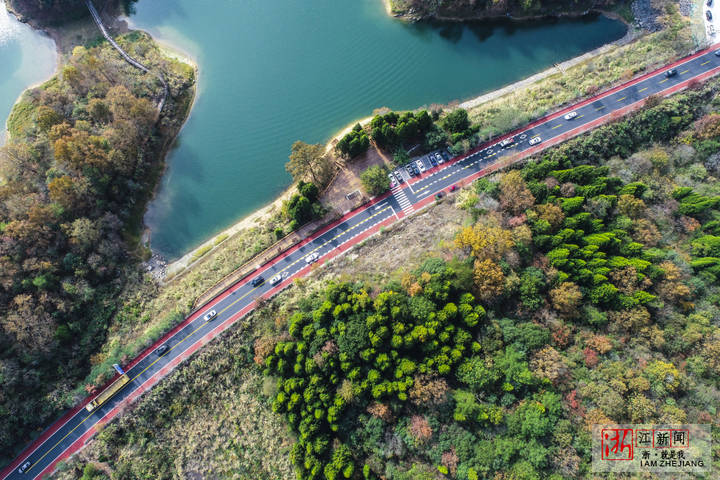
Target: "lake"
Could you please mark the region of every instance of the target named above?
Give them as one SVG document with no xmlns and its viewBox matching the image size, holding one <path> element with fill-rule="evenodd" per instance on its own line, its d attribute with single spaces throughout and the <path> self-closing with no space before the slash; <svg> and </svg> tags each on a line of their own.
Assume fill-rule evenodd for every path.
<svg viewBox="0 0 720 480">
<path fill-rule="evenodd" d="M 169 166 L 144 219 L 151 230 L 151 248 L 173 260 L 212 235 L 274 199 L 292 181 L 284 168 L 293 141 L 325 142 L 351 121 L 370 115 L 375 108 L 412 109 L 428 104 L 465 100 L 523 78 L 623 36 L 627 30 L 621 22 L 598 16 L 521 25 L 508 23 L 458 24 L 406 24 L 386 16 L 382 0 L 319 0 L 296 2 L 273 0 L 214 1 L 180 0 L 139 0 L 130 21 L 135 27 L 147 30 L 157 38 L 187 53 L 199 66 L 199 93 L 192 113 L 167 161 Z"/>
<path fill-rule="evenodd" d="M 56 66 L 56 51 L 54 42 L 47 36 L 16 20 L 14 16 L 7 12 L 4 0 L 0 0 L 0 116 L 2 124 L 0 131 L 0 145 L 4 142 L 5 130 L 5 122 L 8 117 L 13 105 L 21 93 L 30 86 L 41 82 L 49 78 L 54 73 Z"/>
</svg>

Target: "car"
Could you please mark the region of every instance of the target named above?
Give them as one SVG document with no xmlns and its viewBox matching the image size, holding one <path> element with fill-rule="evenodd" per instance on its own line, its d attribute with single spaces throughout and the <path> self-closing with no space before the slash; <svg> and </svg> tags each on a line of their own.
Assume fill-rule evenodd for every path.
<svg viewBox="0 0 720 480">
<path fill-rule="evenodd" d="M 439 153 L 437 152 L 434 154 L 436 159 L 439 164 L 441 164 L 445 162 L 445 158 Z"/>
<path fill-rule="evenodd" d="M 457 189 L 457 185 L 453 185 L 449 187 L 449 191 L 452 192 L 456 191 Z"/>
<path fill-rule="evenodd" d="M 501 141 L 499 144 L 500 147 L 503 148 L 513 143 L 514 139 L 514 137 L 510 137 Z"/>
<path fill-rule="evenodd" d="M 269 283 L 273 286 L 281 282 L 282 278 L 283 277 L 279 274 L 278 274 L 274 276 L 269 280 Z"/>
<path fill-rule="evenodd" d="M 166 344 L 164 344 L 157 348 L 156 352 L 158 356 L 161 356 L 169 350 L 169 346 Z"/>
<path fill-rule="evenodd" d="M 665 72 L 665 76 L 669 78 L 674 76 L 677 74 L 677 70 L 675 69 L 670 69 Z"/>
<path fill-rule="evenodd" d="M 426 168 L 424 164 L 425 163 L 421 161 L 423 160 L 418 159 L 415 163 L 416 164 L 419 171 L 421 173 L 425 172 Z"/>
<path fill-rule="evenodd" d="M 411 166 L 413 171 L 416 176 L 420 175 L 421 173 L 418 168 L 416 164 L 412 164 Z"/>
<path fill-rule="evenodd" d="M 720 57 L 720 50 L 715 50 L 714 53 L 714 55 Z"/>
<path fill-rule="evenodd" d="M 414 176 L 416 175 L 415 171 L 414 166 L 413 164 L 409 164 L 404 167 L 410 176 Z"/>
<path fill-rule="evenodd" d="M 712 4 L 713 0 L 707 0 L 706 3 L 706 4 L 708 7 L 712 6 Z"/>
<path fill-rule="evenodd" d="M 394 188 L 396 186 L 396 182 L 395 178 L 393 174 L 388 174 L 388 175 L 390 182 L 390 188 Z"/>
<path fill-rule="evenodd" d="M 216 309 L 215 311 L 214 309 L 209 311 L 203 316 L 203 319 L 206 321 L 210 321 L 216 317 L 217 315 Z M 256 286 L 254 284 L 253 282 L 253 286 Z M 255 282 L 255 280 L 252 281 Z"/>
<path fill-rule="evenodd" d="M 17 469 L 18 473 L 22 474 L 26 472 L 31 465 L 31 462 L 27 461 L 26 461 Z"/>
<path fill-rule="evenodd" d="M 251 281 L 251 285 L 254 287 L 258 287 L 260 285 L 264 282 L 264 280 L 262 276 L 258 276 Z"/>
<path fill-rule="evenodd" d="M 541 137 L 537 136 L 535 136 L 529 140 L 529 144 L 531 145 L 535 145 L 541 142 L 542 141 Z"/>
<path fill-rule="evenodd" d="M 708 21 L 711 21 L 712 19 L 712 14 L 710 10 L 707 10 L 706 13 L 706 17 Z"/>
<path fill-rule="evenodd" d="M 308 265 L 313 263 L 317 261 L 319 257 L 319 254 L 316 252 L 311 253 L 305 257 L 305 261 Z"/>
<path fill-rule="evenodd" d="M 572 111 L 565 115 L 564 118 L 566 120 L 571 120 L 577 117 L 577 113 L 576 111 Z"/>
<path fill-rule="evenodd" d="M 404 180 L 399 169 L 394 172 L 394 175 L 396 178 L 398 184 L 400 184 L 404 183 Z"/>
<path fill-rule="evenodd" d="M 428 158 L 428 160 L 432 166 L 436 166 L 439 164 L 434 156 L 435 155 L 429 155 Z"/>
</svg>

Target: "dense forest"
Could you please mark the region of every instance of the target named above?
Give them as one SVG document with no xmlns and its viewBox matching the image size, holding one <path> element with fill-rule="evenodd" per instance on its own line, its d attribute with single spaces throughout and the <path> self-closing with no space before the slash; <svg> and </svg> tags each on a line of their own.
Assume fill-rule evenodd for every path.
<svg viewBox="0 0 720 480">
<path fill-rule="evenodd" d="M 651 99 L 644 110 L 537 155 L 524 166 L 472 182 L 445 200 L 465 212 L 468 223 L 424 260 L 392 273 L 382 261 L 374 266 L 373 280 L 344 277 L 308 291 L 305 279 L 266 305 L 216 347 L 174 374 L 128 415 L 108 426 L 84 455 L 63 468 L 58 478 L 170 478 L 195 473 L 199 457 L 220 471 L 243 479 L 292 478 L 276 457 L 290 456 L 300 479 L 528 479 L 590 478 L 590 427 L 598 423 L 717 423 L 720 369 L 720 227 L 720 83 L 715 81 L 665 100 Z M 284 441 L 271 412 L 285 419 L 294 436 Z M 395 232 L 375 238 L 380 251 Z M 252 362 L 266 381 L 251 378 Z M 255 343 L 250 347 L 247 328 L 255 328 Z M 182 434 L 197 422 L 191 441 Z M 243 405 L 251 408 L 253 421 L 244 414 Z M 432 209 L 412 222 L 437 214 Z"/>
<path fill-rule="evenodd" d="M 528 16 L 550 16 L 576 13 L 580 14 L 593 9 L 610 9 L 625 0 L 602 0 L 598 1 L 580 0 L 510 0 L 502 2 L 487 0 L 390 0 L 392 13 L 418 18 L 487 18 L 500 17 L 508 15 L 520 18 Z"/>
<path fill-rule="evenodd" d="M 154 74 L 144 74 L 128 65 L 106 41 L 95 47 L 76 47 L 59 75 L 22 95 L 8 119 L 9 141 L 0 151 L 0 410 L 0 463 L 10 458 L 34 430 L 49 423 L 63 409 L 77 401 L 71 394 L 77 382 L 89 372 L 89 358 L 102 344 L 108 324 L 117 307 L 116 299 L 126 277 L 138 268 L 141 253 L 137 241 L 143 209 L 163 168 L 162 155 L 183 123 L 193 97 L 194 73 L 192 67 L 164 57 L 146 34 L 130 33 L 118 39 L 130 53 L 166 75 L 171 94 L 162 112 L 156 110 L 164 89 Z"/>
<path fill-rule="evenodd" d="M 27 21 L 39 26 L 54 26 L 59 25 L 68 21 L 76 20 L 85 17 L 89 17 L 89 13 L 84 0 L 8 0 L 8 7 L 23 21 Z M 138 0 L 93 0 L 94 5 L 101 11 L 106 8 L 116 9 L 121 8 L 127 12 L 132 8 L 132 4 Z"/>
</svg>

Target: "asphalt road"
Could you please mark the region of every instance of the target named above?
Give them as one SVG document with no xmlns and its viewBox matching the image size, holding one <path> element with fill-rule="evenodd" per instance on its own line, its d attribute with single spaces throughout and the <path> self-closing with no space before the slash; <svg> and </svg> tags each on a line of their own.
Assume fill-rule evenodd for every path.
<svg viewBox="0 0 720 480">
<path fill-rule="evenodd" d="M 533 154 L 545 147 L 595 127 L 611 118 L 611 113 L 624 113 L 652 94 L 669 94 L 679 89 L 691 79 L 703 79 L 720 72 L 720 59 L 711 49 L 673 64 L 678 74 L 668 78 L 662 70 L 639 78 L 533 123 L 506 136 L 513 138 L 513 142 L 503 150 L 497 143 L 482 145 L 468 154 L 435 167 L 417 177 L 394 188 L 392 192 L 349 214 L 260 268 L 256 273 L 239 282 L 208 303 L 206 307 L 192 315 L 154 346 L 166 344 L 171 348 L 160 357 L 154 349 L 145 352 L 125 368 L 131 381 L 111 399 L 91 413 L 84 408 L 90 397 L 51 426 L 23 451 L 21 455 L 0 473 L 0 479 L 34 479 L 50 472 L 58 461 L 77 451 L 91 438 L 99 422 L 106 422 L 118 413 L 122 406 L 150 388 L 181 362 L 253 309 L 257 297 L 267 297 L 288 286 L 294 278 L 308 274 L 312 266 L 306 263 L 306 256 L 317 253 L 320 263 L 342 253 L 353 245 L 387 225 L 434 201 L 433 196 L 451 186 L 480 176 L 509 155 L 521 157 Z M 217 310 L 217 317 L 210 321 L 203 320 L 203 314 L 211 309 Z M 273 287 L 268 280 L 278 273 L 284 279 Z M 261 275 L 265 280 L 255 288 L 250 281 Z M 564 120 L 563 115 L 571 111 L 578 112 L 573 120 Z M 539 136 L 542 141 L 532 147 L 528 140 Z M 29 466 L 21 474 L 18 469 L 27 462 Z"/>
</svg>

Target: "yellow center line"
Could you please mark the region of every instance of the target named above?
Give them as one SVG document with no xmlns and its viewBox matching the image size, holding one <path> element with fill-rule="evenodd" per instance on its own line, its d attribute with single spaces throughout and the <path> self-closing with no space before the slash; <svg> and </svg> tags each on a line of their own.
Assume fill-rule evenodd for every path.
<svg viewBox="0 0 720 480">
<path fill-rule="evenodd" d="M 644 88 L 639 90 L 639 92 L 642 92 L 648 89 L 650 87 L 646 87 Z"/>
<path fill-rule="evenodd" d="M 555 129 L 561 127 L 562 125 L 563 124 L 559 124 L 555 126 L 550 129 Z"/>
<path fill-rule="evenodd" d="M 577 117 L 578 119 L 584 117 L 584 114 L 582 114 Z"/>
<path fill-rule="evenodd" d="M 618 102 L 622 101 L 628 97 L 624 96 L 619 99 L 616 101 Z"/>
<path fill-rule="evenodd" d="M 175 345 L 168 350 L 168 352 L 159 357 L 139 373 L 132 378 L 128 384 L 136 379 L 159 361 L 161 358 L 184 342 L 207 324 L 209 321 L 204 321 L 200 326 L 187 335 Z M 76 426 L 49 449 L 37 460 L 33 464 L 27 471 L 29 471 L 41 461 L 61 443 L 84 423 L 89 418 L 93 415 L 94 412 L 88 415 Z M 323 247 L 329 243 L 346 234 L 392 207 L 387 207 L 339 234 L 324 243 L 320 246 L 310 252 L 311 253 Z M 220 312 L 219 314 L 223 313 L 259 288 L 260 284 L 236 300 L 231 304 Z M 284 268 L 281 272 L 291 267 L 303 258 L 301 258 Z"/>
<path fill-rule="evenodd" d="M 689 69 L 687 69 L 679 73 L 681 75 L 685 73 L 689 72 Z"/>
<path fill-rule="evenodd" d="M 663 80 L 659 82 L 661 84 L 667 81 L 668 79 L 667 78 L 663 79 Z"/>
<path fill-rule="evenodd" d="M 597 108 L 596 107 L 596 111 L 599 110 L 606 108 L 606 106 L 602 105 L 604 106 L 601 106 Z"/>
<path fill-rule="evenodd" d="M 709 60 L 705 62 L 700 64 L 702 66 L 706 65 L 706 64 L 710 63 L 710 60 Z"/>
</svg>

